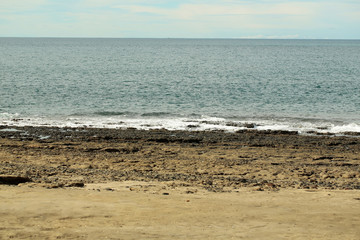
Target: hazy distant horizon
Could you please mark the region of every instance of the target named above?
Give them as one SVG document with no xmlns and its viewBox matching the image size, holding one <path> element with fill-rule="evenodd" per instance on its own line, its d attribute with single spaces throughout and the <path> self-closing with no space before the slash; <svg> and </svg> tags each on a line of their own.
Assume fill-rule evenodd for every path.
<svg viewBox="0 0 360 240">
<path fill-rule="evenodd" d="M 0 37 L 48 37 L 77 38 L 183 38 L 196 39 L 221 38 L 230 39 L 234 38 L 261 39 L 360 39 L 360 1 L 348 0 L 339 1 L 335 0 L 296 1 L 282 0 L 265 0 L 243 1 L 215 0 L 207 1 L 206 3 L 194 0 L 171 1 L 159 0 L 139 0 L 135 1 L 119 0 L 80 0 L 76 1 L 70 0 L 57 1 L 45 0 L 1 0 L 0 5 Z"/>
<path fill-rule="evenodd" d="M 80 37 L 82 36 L 75 37 L 77 36 L 71 37 L 65 37 L 57 36 L 59 37 L 39 36 L 34 37 L 32 36 L 27 36 L 23 37 L 19 36 L 0 36 L 0 38 L 32 38 L 47 39 L 45 38 L 52 39 L 172 39 L 197 40 L 195 39 L 202 40 L 322 40 L 326 41 L 327 40 L 331 41 L 332 40 L 345 41 L 349 40 L 350 41 L 356 41 L 360 40 L 360 38 L 353 38 L 355 39 L 347 38 L 348 39 L 342 38 L 337 38 L 339 39 L 333 38 L 245 38 L 241 37 L 237 38 L 223 38 L 219 37 L 215 38 L 207 38 L 197 37 L 199 38 L 192 37 L 194 38 L 188 37 L 173 37 L 175 38 L 169 37 Z"/>
</svg>

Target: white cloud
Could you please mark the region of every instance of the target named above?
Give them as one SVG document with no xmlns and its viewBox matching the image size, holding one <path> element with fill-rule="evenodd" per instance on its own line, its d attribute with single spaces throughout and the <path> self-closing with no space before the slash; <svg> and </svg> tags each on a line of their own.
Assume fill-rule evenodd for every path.
<svg viewBox="0 0 360 240">
<path fill-rule="evenodd" d="M 171 1 L 165 0 L 61 0 L 0 0 L 0 36 L 55 36 L 114 37 L 225 37 L 248 36 L 252 38 L 297 38 L 301 37 L 360 38 L 360 2 L 356 0 L 346 0 L 342 1 L 330 0 L 298 0 L 294 1 L 278 0 L 210 0 L 206 1 L 194 0 Z"/>
<path fill-rule="evenodd" d="M 152 7 L 141 5 L 119 5 L 115 7 L 130 11 L 128 12 L 139 14 L 143 13 L 161 15 L 170 18 L 184 19 L 187 20 L 197 18 L 203 16 L 213 16 L 242 15 L 313 15 L 315 10 L 318 8 L 317 4 L 311 3 L 292 3 L 270 4 L 254 4 L 228 4 L 224 5 L 220 4 L 183 4 L 176 8 L 170 8 Z"/>
<path fill-rule="evenodd" d="M 280 29 L 292 29 L 310 22 L 313 17 L 318 6 L 312 3 L 301 3 L 257 4 L 253 3 L 243 4 L 224 4 L 222 5 L 218 4 L 183 4 L 173 8 L 168 8 L 139 5 L 118 5 L 117 8 L 127 11 L 130 16 L 135 16 L 144 20 L 144 22 L 149 22 L 145 25 L 151 24 L 152 20 L 162 21 L 164 25 L 174 25 L 173 29 L 184 29 L 193 36 L 197 37 L 201 34 L 206 34 L 206 37 L 214 37 L 220 34 L 234 35 L 238 35 L 244 32 L 245 34 L 257 30 Z M 274 38 L 282 36 L 269 36 Z M 152 25 L 152 29 L 157 30 Z M 283 34 L 289 37 L 288 34 Z"/>
<path fill-rule="evenodd" d="M 346 19 L 349 19 L 350 21 L 354 21 L 358 22 L 360 19 L 360 1 L 356 4 L 336 4 L 333 9 L 336 9 L 336 11 L 340 12 L 341 16 Z M 360 28 L 359 29 L 360 31 Z"/>
<path fill-rule="evenodd" d="M 300 37 L 300 35 L 299 34 L 296 34 L 292 35 L 270 35 L 268 36 L 264 35 L 260 35 L 248 36 L 238 37 L 241 39 L 296 39 Z"/>
<path fill-rule="evenodd" d="M 352 11 L 354 12 L 349 12 L 351 13 L 346 16 L 349 17 L 351 20 L 360 21 L 360 11 Z"/>
<path fill-rule="evenodd" d="M 47 3 L 47 0 L 0 0 L 0 12 L 7 13 L 15 12 L 32 10 L 37 8 L 40 6 L 42 6 Z"/>
<path fill-rule="evenodd" d="M 123 6 L 130 5 L 139 5 L 139 6 L 143 5 L 147 6 L 152 5 L 162 5 L 167 3 L 170 1 L 164 0 L 130 0 L 132 1 L 126 0 L 83 0 L 78 4 L 84 7 L 88 8 L 107 7 L 113 7 L 117 5 L 125 5 Z"/>
</svg>

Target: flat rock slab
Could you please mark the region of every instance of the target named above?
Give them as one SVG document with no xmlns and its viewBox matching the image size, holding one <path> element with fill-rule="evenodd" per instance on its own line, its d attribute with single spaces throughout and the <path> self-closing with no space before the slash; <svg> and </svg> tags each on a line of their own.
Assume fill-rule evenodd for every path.
<svg viewBox="0 0 360 240">
<path fill-rule="evenodd" d="M 4 175 L 0 175 L 0 184 L 13 185 L 17 185 L 21 183 L 30 182 L 31 182 L 31 179 L 26 177 L 16 176 Z"/>
</svg>

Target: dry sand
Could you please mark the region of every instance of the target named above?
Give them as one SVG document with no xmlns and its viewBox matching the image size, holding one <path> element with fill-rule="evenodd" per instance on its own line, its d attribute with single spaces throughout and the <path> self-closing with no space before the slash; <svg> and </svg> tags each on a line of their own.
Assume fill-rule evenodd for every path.
<svg viewBox="0 0 360 240">
<path fill-rule="evenodd" d="M 189 189 L 183 188 L 170 189 L 158 183 L 130 182 L 95 184 L 88 184 L 85 189 L 66 188 L 56 189 L 49 189 L 25 186 L 16 187 L 10 186 L 0 186 L 0 224 L 0 239 L 160 239 L 360 239 L 360 195 L 359 191 L 293 190 L 283 190 L 276 192 L 242 190 L 238 192 L 226 193 L 216 193 L 200 190 L 193 194 L 186 193 Z M 148 191 L 130 191 L 130 187 L 135 189 L 141 185 L 151 185 Z"/>
<path fill-rule="evenodd" d="M 185 132 L 87 129 L 33 128 L 17 128 L 17 131 L 11 130 L 0 131 L 0 183 L 0 239 L 300 239 L 360 239 L 360 159 L 360 141 L 358 137 L 302 136 L 293 133 L 248 131 L 231 134 L 219 132 Z M 13 186 L 5 176 L 20 176 L 29 181 Z"/>
</svg>

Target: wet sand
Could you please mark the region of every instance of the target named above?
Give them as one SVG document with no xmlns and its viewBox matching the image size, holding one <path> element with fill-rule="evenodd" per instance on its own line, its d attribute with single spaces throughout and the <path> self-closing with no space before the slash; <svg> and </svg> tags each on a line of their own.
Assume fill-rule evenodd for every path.
<svg viewBox="0 0 360 240">
<path fill-rule="evenodd" d="M 360 233 L 357 227 L 360 223 L 360 139 L 356 137 L 312 136 L 301 136 L 295 133 L 278 131 L 244 131 L 236 133 L 175 131 L 157 130 L 143 131 L 132 129 L 122 130 L 108 129 L 27 127 L 17 128 L 2 126 L 0 130 L 0 183 L 0 195 L 2 203 L 0 207 L 0 238 L 65 238 L 96 239 L 108 237 L 112 239 L 175 239 L 179 238 L 212 239 L 227 239 L 231 238 L 256 239 L 359 239 Z M 20 176 L 28 182 L 12 185 L 4 180 L 6 176 Z"/>
</svg>

